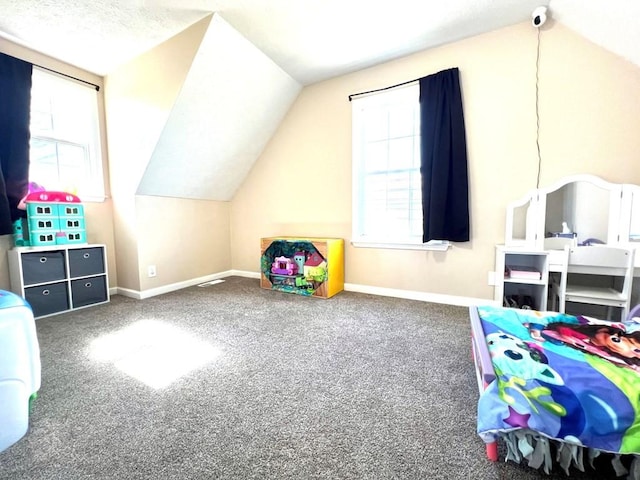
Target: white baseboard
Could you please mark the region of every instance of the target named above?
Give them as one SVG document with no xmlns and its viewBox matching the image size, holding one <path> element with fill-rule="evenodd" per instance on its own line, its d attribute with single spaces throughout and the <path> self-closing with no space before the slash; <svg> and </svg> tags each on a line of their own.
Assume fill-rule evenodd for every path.
<svg viewBox="0 0 640 480">
<path fill-rule="evenodd" d="M 345 291 L 349 291 L 368 294 L 414 300 L 458 306 L 472 306 L 493 304 L 495 300 L 484 299 L 472 297 L 465 297 L 425 292 L 395 289 L 356 284 L 345 283 Z"/>
<path fill-rule="evenodd" d="M 470 297 L 465 297 L 450 295 L 387 288 L 356 284 L 345 283 L 345 291 L 392 297 L 451 305 L 461 306 L 490 305 L 497 303 L 492 299 L 485 299 Z M 136 299 L 143 299 L 197 285 L 212 280 L 223 279 L 230 276 L 239 276 L 249 278 L 260 279 L 260 272 L 236 270 L 229 270 L 227 271 L 209 275 L 152 289 L 141 291 L 137 291 L 118 287 L 109 291 Z"/>
<path fill-rule="evenodd" d="M 117 293 L 122 295 L 140 300 L 163 294 L 168 293 L 210 281 L 220 279 L 239 274 L 233 273 L 235 271 L 231 270 L 230 271 L 222 272 L 201 277 L 181 282 L 174 283 L 151 289 L 140 291 L 117 287 Z"/>
<path fill-rule="evenodd" d="M 260 279 L 260 272 L 245 271 L 239 270 L 231 270 L 229 276 L 239 276 L 243 277 L 250 278 Z"/>
</svg>

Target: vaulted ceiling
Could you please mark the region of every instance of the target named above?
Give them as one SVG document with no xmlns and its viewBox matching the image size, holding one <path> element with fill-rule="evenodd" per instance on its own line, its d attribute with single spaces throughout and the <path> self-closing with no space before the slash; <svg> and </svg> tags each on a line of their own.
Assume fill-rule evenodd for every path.
<svg viewBox="0 0 640 480">
<path fill-rule="evenodd" d="M 137 189 L 137 194 L 197 199 L 229 201 L 277 128 L 301 89 L 301 85 L 215 13 L 212 18 Z"/>
<path fill-rule="evenodd" d="M 248 0 L 111 0 L 100 2 L 85 0 L 0 0 L 0 36 L 16 41 L 46 54 L 100 75 L 106 75 L 117 66 L 167 39 L 213 12 L 217 13 L 242 35 L 296 80 L 305 85 L 411 53 L 527 20 L 536 6 L 548 4 L 552 17 L 598 44 L 640 65 L 640 2 L 634 0 L 450 0 L 445 2 L 438 0 Z"/>
<path fill-rule="evenodd" d="M 214 13 L 211 23 L 138 188 L 138 194 L 221 200 L 230 200 L 300 90 L 304 86 L 419 51 L 531 19 L 532 11 L 541 4 L 548 5 L 550 16 L 594 42 L 640 66 L 640 3 L 635 0 L 460 0 L 325 0 L 321 2 L 305 0 L 114 0 L 99 2 L 84 0 L 0 0 L 0 37 L 102 76 Z M 237 80 L 247 69 L 230 51 L 242 56 L 266 80 L 237 88 Z M 180 173 L 172 170 L 170 159 L 177 155 L 188 158 L 188 169 Z M 263 98 L 270 98 L 269 104 L 257 108 L 246 92 L 253 90 Z M 196 125 L 213 125 L 219 135 L 203 135 Z M 205 80 L 215 83 L 215 88 L 204 88 Z"/>
</svg>

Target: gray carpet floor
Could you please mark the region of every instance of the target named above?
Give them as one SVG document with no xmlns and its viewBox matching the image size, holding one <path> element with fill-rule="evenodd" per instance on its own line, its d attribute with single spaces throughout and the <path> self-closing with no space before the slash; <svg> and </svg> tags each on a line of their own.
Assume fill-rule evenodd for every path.
<svg viewBox="0 0 640 480">
<path fill-rule="evenodd" d="M 110 303 L 37 320 L 42 363 L 42 385 L 32 410 L 30 431 L 23 439 L 0 454 L 0 479 L 510 479 L 567 478 L 564 473 L 548 476 L 508 461 L 489 462 L 475 430 L 478 394 L 470 348 L 470 328 L 467 308 L 347 292 L 326 300 L 260 289 L 257 280 L 231 276 L 222 283 L 207 287 L 194 287 L 144 300 L 113 296 Z M 570 478 L 608 478 L 604 473 L 587 475 L 578 472 Z"/>
</svg>

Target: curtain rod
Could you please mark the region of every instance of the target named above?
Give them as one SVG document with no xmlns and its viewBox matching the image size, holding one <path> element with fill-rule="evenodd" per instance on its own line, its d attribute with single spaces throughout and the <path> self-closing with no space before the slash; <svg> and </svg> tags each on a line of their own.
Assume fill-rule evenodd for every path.
<svg viewBox="0 0 640 480">
<path fill-rule="evenodd" d="M 100 86 L 93 83 L 80 78 L 74 77 L 74 76 L 57 71 L 50 68 L 35 64 L 33 64 L 34 66 L 44 70 L 69 78 L 74 80 L 94 87 L 96 91 L 100 91 Z"/>
<path fill-rule="evenodd" d="M 412 80 L 408 81 L 407 81 L 397 84 L 381 88 L 368 91 L 351 94 L 348 97 L 348 101 L 352 101 L 353 97 L 374 93 L 394 88 L 412 83 L 416 82 L 420 80 L 420 78 Z"/>
</svg>

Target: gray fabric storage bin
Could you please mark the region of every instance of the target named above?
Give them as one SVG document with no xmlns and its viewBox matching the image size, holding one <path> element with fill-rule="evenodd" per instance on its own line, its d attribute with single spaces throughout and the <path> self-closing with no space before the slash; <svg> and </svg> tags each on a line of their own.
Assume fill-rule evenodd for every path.
<svg viewBox="0 0 640 480">
<path fill-rule="evenodd" d="M 105 268 L 103 254 L 103 249 L 98 247 L 88 248 L 69 249 L 68 253 L 69 257 L 70 278 L 101 274 L 105 272 Z"/>
<path fill-rule="evenodd" d="M 22 268 L 24 284 L 30 285 L 60 280 L 64 280 L 66 276 L 64 251 L 48 251 L 46 252 L 40 252 L 26 253 L 22 255 Z"/>
<path fill-rule="evenodd" d="M 73 308 L 89 305 L 107 301 L 106 276 L 96 276 L 71 281 L 71 287 Z"/>
<path fill-rule="evenodd" d="M 60 282 L 51 284 L 25 288 L 25 298 L 32 308 L 35 317 L 37 317 L 59 312 L 70 309 L 68 295 L 67 282 Z"/>
</svg>

